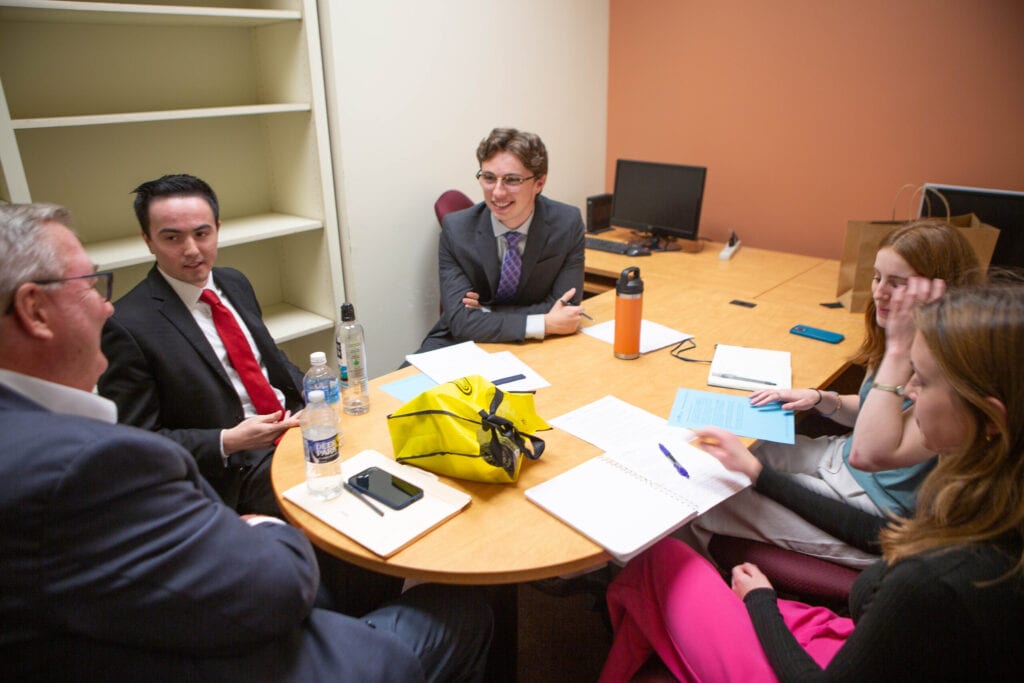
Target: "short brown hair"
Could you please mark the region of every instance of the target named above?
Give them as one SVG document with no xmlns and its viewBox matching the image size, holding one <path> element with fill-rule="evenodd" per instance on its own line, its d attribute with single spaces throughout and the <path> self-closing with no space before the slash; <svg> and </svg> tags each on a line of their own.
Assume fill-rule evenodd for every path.
<svg viewBox="0 0 1024 683">
<path fill-rule="evenodd" d="M 477 149 L 477 160 L 481 164 L 500 152 L 506 151 L 517 157 L 521 162 L 534 176 L 541 177 L 546 175 L 548 170 L 548 159 L 545 145 L 538 135 L 511 128 L 494 128 L 487 137 L 482 140 Z"/>
</svg>

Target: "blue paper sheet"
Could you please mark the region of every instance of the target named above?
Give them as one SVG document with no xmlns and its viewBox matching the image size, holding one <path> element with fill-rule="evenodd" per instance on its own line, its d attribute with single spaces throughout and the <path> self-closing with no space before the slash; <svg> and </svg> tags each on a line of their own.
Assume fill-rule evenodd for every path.
<svg viewBox="0 0 1024 683">
<path fill-rule="evenodd" d="M 740 436 L 788 444 L 795 443 L 795 424 L 793 411 L 783 411 L 779 402 L 760 407 L 751 406 L 748 397 L 695 390 L 679 389 L 669 419 L 669 424 L 676 427 L 695 428 L 706 426 L 717 426 Z"/>
<path fill-rule="evenodd" d="M 404 403 L 415 397 L 424 391 L 438 385 L 435 381 L 423 373 L 419 373 L 410 377 L 389 383 L 380 387 L 384 391 L 399 399 Z"/>
</svg>

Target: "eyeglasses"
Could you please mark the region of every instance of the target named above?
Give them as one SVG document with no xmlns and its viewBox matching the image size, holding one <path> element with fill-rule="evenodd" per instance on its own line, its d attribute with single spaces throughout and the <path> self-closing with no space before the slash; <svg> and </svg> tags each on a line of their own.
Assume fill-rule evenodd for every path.
<svg viewBox="0 0 1024 683">
<path fill-rule="evenodd" d="M 475 177 L 480 181 L 481 185 L 489 189 L 495 187 L 499 181 L 508 189 L 514 191 L 520 188 L 524 182 L 536 178 L 536 175 L 525 177 L 517 175 L 511 175 L 497 176 L 492 173 L 479 170 Z"/>
<path fill-rule="evenodd" d="M 110 300 L 112 293 L 113 272 L 100 272 L 84 275 L 64 278 L 33 280 L 31 282 L 38 285 L 51 285 L 64 284 L 71 281 L 89 279 L 93 280 L 93 286 L 99 295 L 106 301 Z M 11 314 L 14 309 L 14 302 L 13 298 L 5 312 L 5 315 Z"/>
</svg>

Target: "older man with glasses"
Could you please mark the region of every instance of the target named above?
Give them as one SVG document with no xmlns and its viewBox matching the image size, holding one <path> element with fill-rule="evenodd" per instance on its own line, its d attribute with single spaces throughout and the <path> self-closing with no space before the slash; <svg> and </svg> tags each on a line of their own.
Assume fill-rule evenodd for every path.
<svg viewBox="0 0 1024 683">
<path fill-rule="evenodd" d="M 68 211 L 53 205 L 0 205 L 0 340 L 0 429 L 4 442 L 0 463 L 0 548 L 0 669 L 9 680 L 58 680 L 361 681 L 482 680 L 492 629 L 492 613 L 475 592 L 462 587 L 422 584 L 358 619 L 312 607 L 320 576 L 312 547 L 300 531 L 268 516 L 235 514 L 202 477 L 192 456 L 182 446 L 158 434 L 116 424 L 116 404 L 91 392 L 107 363 L 100 346 L 101 329 L 112 313 L 109 273 L 97 273 L 68 224 Z"/>
<path fill-rule="evenodd" d="M 540 196 L 546 181 L 548 161 L 545 145 L 537 135 L 510 128 L 496 128 L 478 145 L 477 158 L 480 165 L 477 175 L 485 200 L 471 208 L 444 216 L 439 251 L 439 271 L 443 315 L 423 341 L 419 353 L 466 341 L 489 342 L 516 342 L 574 333 L 579 329 L 582 308 L 575 303 L 581 296 L 584 276 L 585 228 L 578 208 Z"/>
</svg>

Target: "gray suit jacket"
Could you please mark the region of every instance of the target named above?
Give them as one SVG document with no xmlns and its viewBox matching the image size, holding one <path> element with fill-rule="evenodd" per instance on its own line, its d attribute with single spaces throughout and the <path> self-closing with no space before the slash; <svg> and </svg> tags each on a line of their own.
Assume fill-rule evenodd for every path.
<svg viewBox="0 0 1024 683">
<path fill-rule="evenodd" d="M 439 270 L 442 316 L 426 337 L 419 351 L 426 351 L 469 340 L 480 342 L 523 342 L 527 315 L 547 313 L 558 298 L 571 288 L 576 288 L 575 303 L 581 300 L 584 275 L 585 229 L 579 209 L 541 196 L 537 199 L 522 261 L 522 273 L 515 301 L 509 304 L 495 305 L 491 303 L 498 286 L 501 267 L 489 210 L 484 203 L 444 216 L 439 248 Z M 478 292 L 482 304 L 491 308 L 490 312 L 466 308 L 461 301 L 468 291 Z"/>
<path fill-rule="evenodd" d="M 219 360 L 189 310 L 154 266 L 144 280 L 115 303 L 115 313 L 105 324 L 101 345 L 110 365 L 98 382 L 99 393 L 117 403 L 119 422 L 160 433 L 183 445 L 198 461 L 200 470 L 230 506 L 235 504 L 238 470 L 224 467 L 220 453 L 220 431 L 235 426 L 244 419 L 241 402 Z M 253 289 L 243 274 L 231 268 L 214 268 L 212 277 L 242 317 L 260 351 L 272 385 L 284 392 L 287 410 L 296 411 L 303 407 L 302 373 L 275 344 L 263 321 Z M 263 450 L 233 454 L 231 462 L 238 465 L 252 464 L 265 456 Z"/>
<path fill-rule="evenodd" d="M 0 432 L 5 436 L 0 465 L 0 543 L 0 671 L 11 680 L 225 681 L 420 680 L 419 661 L 395 636 L 338 614 L 311 609 L 320 577 L 312 548 L 300 531 L 280 523 L 249 526 L 219 501 L 184 448 L 151 432 L 74 416 L 58 415 L 0 384 Z"/>
</svg>

